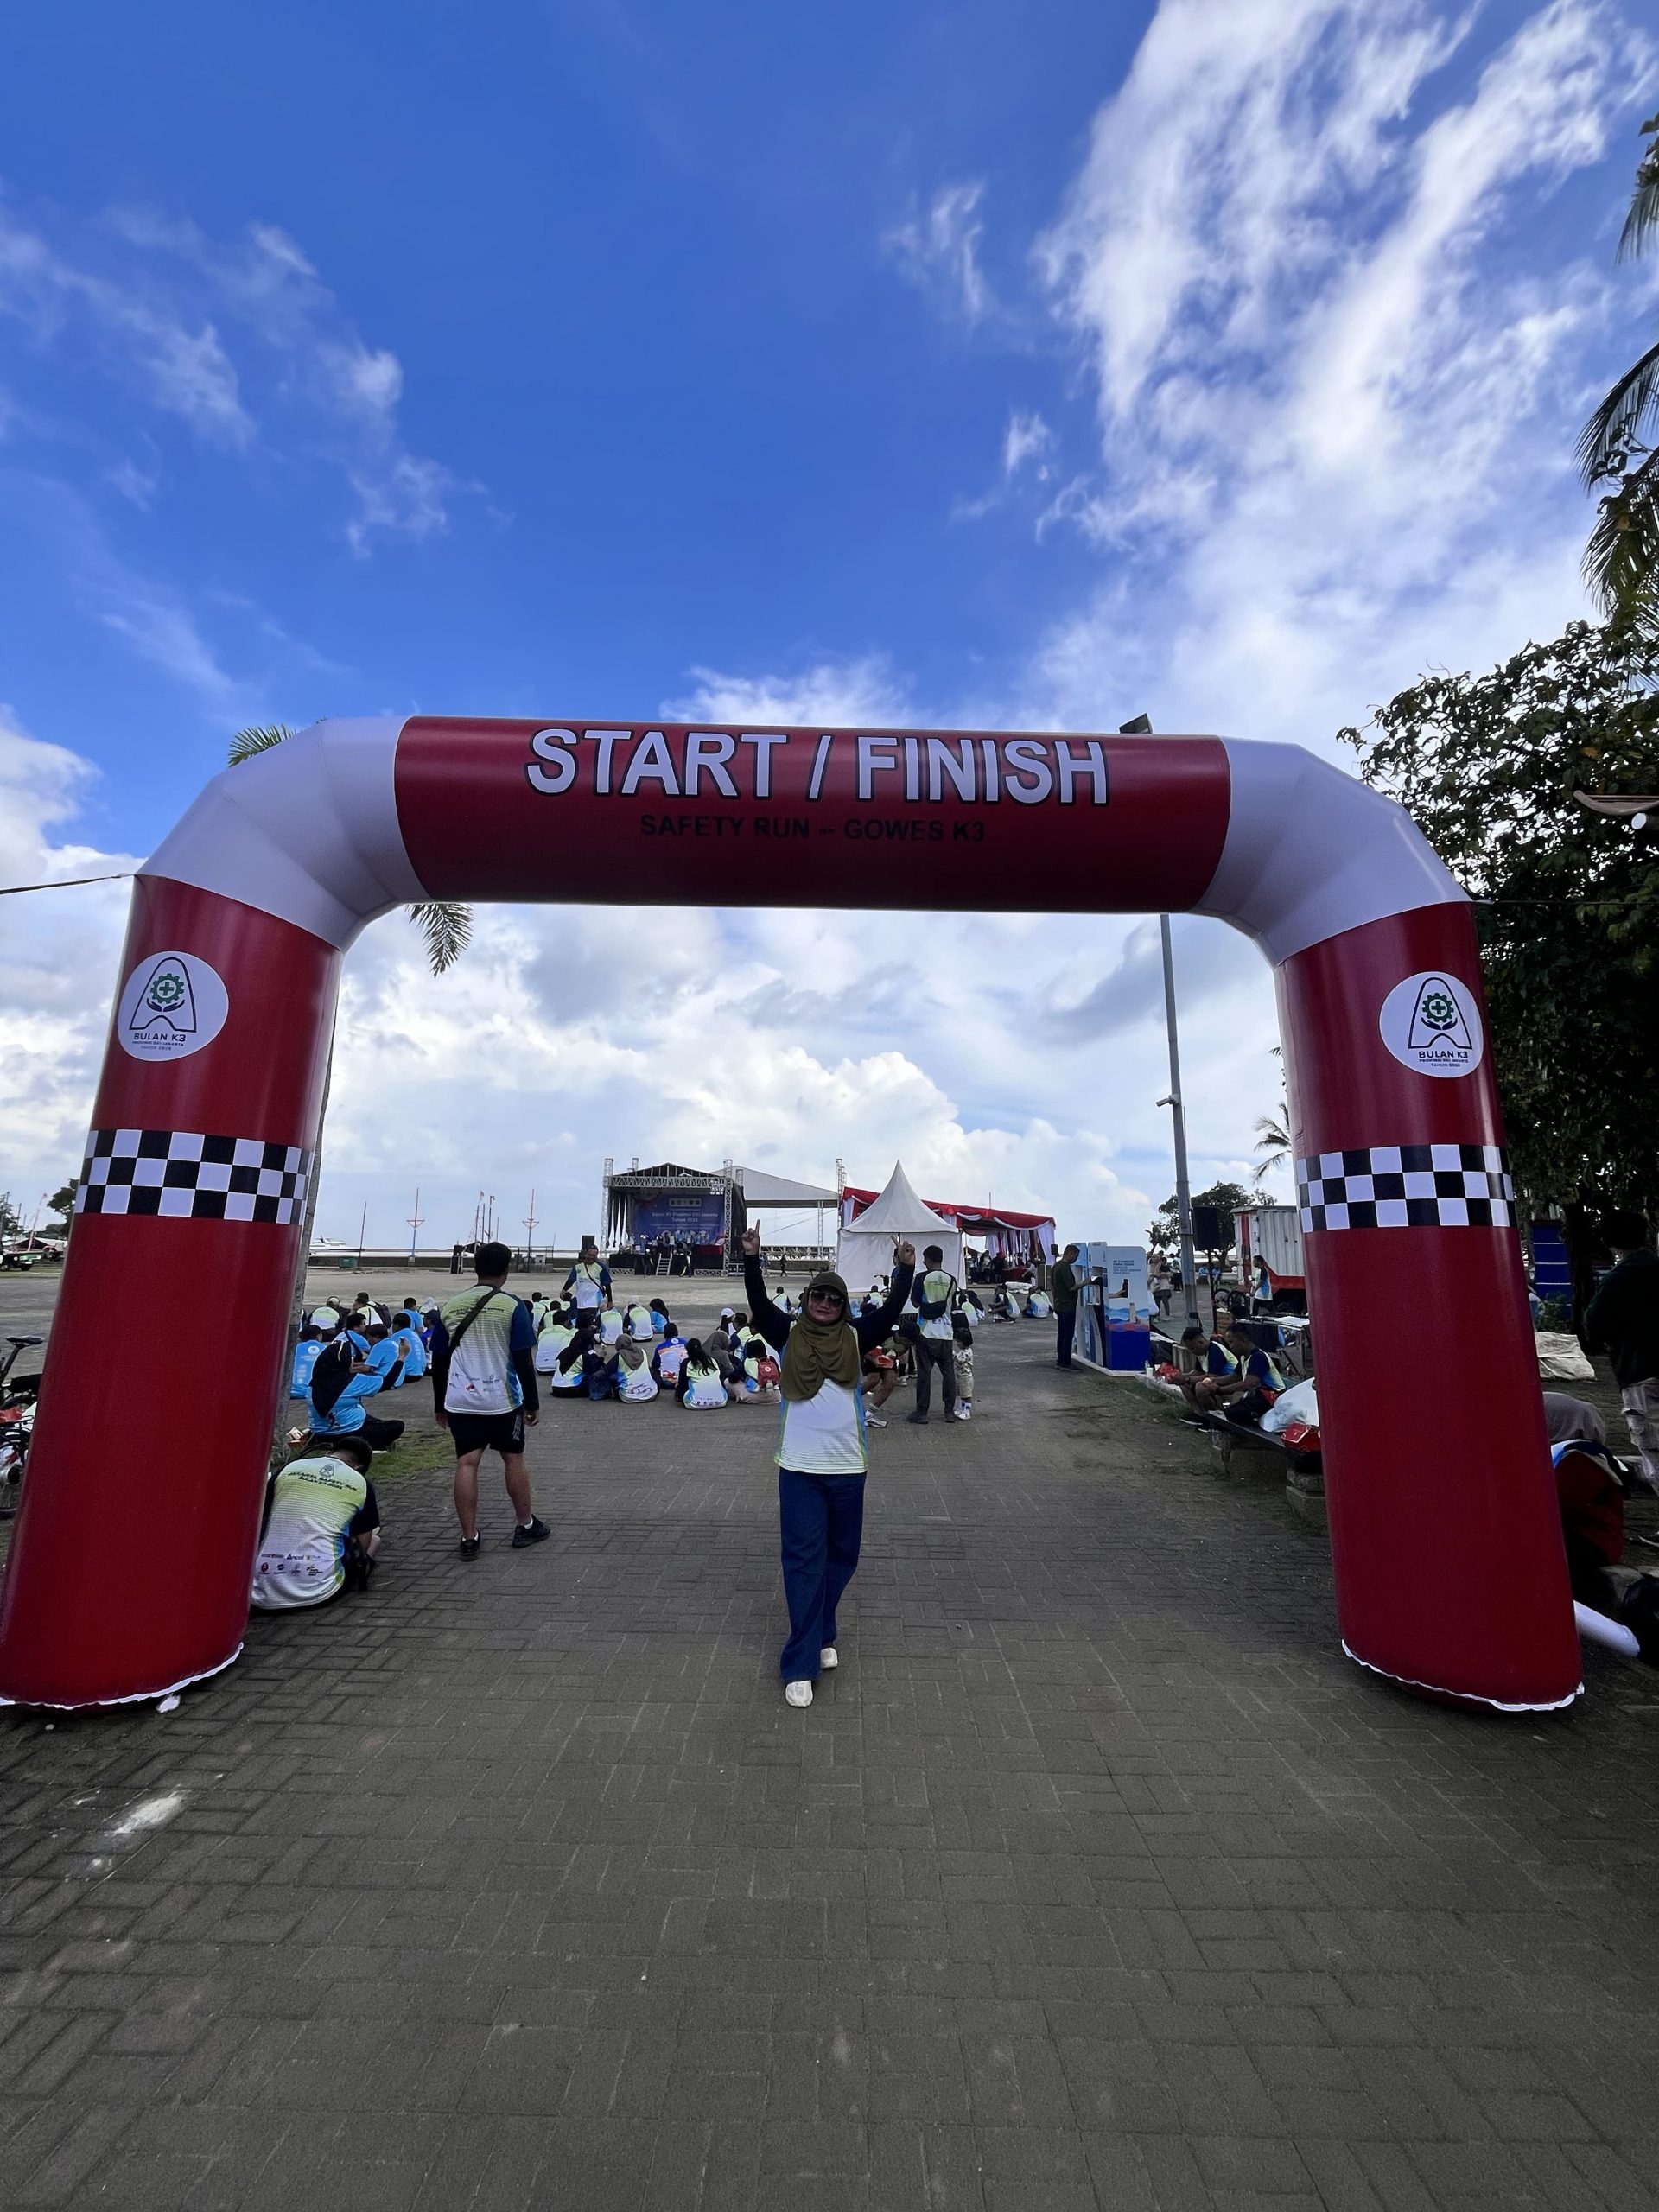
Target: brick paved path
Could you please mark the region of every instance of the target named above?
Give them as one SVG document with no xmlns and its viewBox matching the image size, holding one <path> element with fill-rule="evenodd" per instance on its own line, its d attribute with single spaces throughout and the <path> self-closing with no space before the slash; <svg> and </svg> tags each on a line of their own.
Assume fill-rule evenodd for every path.
<svg viewBox="0 0 1659 2212">
<path fill-rule="evenodd" d="M 806 1714 L 783 1707 L 774 1673 L 780 1626 L 767 1414 L 560 1406 L 537 1432 L 538 1493 L 556 1542 L 513 1555 L 498 1487 L 479 1564 L 458 1564 L 441 1474 L 387 1483 L 388 1552 L 374 1592 L 313 1618 L 253 1623 L 244 1661 L 173 1714 L 0 1722 L 0 2204 L 514 2211 L 520 2207 L 1067 2212 L 1074 2207 L 1420 2212 L 1431 2206 L 1649 2209 L 1657 2202 L 1654 1904 L 1659 1680 L 1592 1657 L 1591 1704 L 1550 1723 L 1467 1719 L 1403 1700 L 1339 1659 L 1322 1541 L 1292 1517 L 1266 1476 L 1235 1484 L 1134 1389 L 1053 1372 L 1038 1329 L 983 1332 L 981 1419 L 880 1435 L 867 1556 L 844 1625 L 843 1668 Z"/>
</svg>

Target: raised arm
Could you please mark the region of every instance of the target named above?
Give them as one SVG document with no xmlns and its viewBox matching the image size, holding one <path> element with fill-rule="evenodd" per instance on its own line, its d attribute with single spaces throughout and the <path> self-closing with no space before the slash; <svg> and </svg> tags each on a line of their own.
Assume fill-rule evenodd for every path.
<svg viewBox="0 0 1659 2212">
<path fill-rule="evenodd" d="M 914 1277 L 915 1258 L 914 1246 L 907 1241 L 898 1245 L 889 1295 L 881 1307 L 874 1314 L 858 1318 L 855 1322 L 861 1352 L 868 1352 L 887 1336 L 900 1317 L 909 1299 Z"/>
<path fill-rule="evenodd" d="M 760 1255 L 760 1231 L 751 1229 L 744 1231 L 742 1241 L 745 1287 L 752 1323 L 774 1351 L 783 1351 L 791 1325 L 789 1319 L 777 1307 L 767 1293 Z"/>
</svg>

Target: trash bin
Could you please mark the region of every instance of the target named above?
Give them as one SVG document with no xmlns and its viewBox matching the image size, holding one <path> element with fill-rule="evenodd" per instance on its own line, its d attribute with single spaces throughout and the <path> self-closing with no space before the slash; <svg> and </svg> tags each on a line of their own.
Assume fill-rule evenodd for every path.
<svg viewBox="0 0 1659 2212">
<path fill-rule="evenodd" d="M 357 1254 L 341 1255 L 337 1264 L 342 1270 L 353 1271 L 357 1269 L 359 1262 Z"/>
<path fill-rule="evenodd" d="M 1135 1371 L 1146 1369 L 1149 1357 L 1151 1331 L 1148 1325 L 1113 1325 L 1108 1328 L 1108 1367 L 1109 1371 Z"/>
</svg>

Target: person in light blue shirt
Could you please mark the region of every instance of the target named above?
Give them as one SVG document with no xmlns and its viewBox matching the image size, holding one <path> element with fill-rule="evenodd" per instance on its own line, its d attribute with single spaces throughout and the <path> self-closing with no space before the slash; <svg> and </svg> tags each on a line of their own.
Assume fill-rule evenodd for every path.
<svg viewBox="0 0 1659 2212">
<path fill-rule="evenodd" d="M 385 1323 L 374 1322 L 368 1328 L 368 1348 L 365 1362 L 366 1371 L 375 1376 L 379 1388 L 387 1390 L 396 1389 L 403 1379 L 404 1349 Z"/>
<path fill-rule="evenodd" d="M 407 1382 L 420 1379 L 426 1372 L 428 1363 L 424 1338 L 419 1319 L 406 1306 L 394 1316 L 392 1335 L 402 1350 L 404 1362 L 403 1380 Z"/>
<path fill-rule="evenodd" d="M 382 1374 L 370 1371 L 367 1361 L 354 1357 L 348 1336 L 344 1332 L 324 1350 L 313 1369 L 307 1394 L 313 1436 L 320 1437 L 361 1433 L 373 1450 L 387 1450 L 404 1432 L 405 1423 L 370 1414 L 364 1402 L 381 1389 Z"/>
<path fill-rule="evenodd" d="M 306 1397 L 313 1370 L 327 1343 L 326 1332 L 313 1322 L 308 1321 L 302 1330 L 295 1347 L 290 1381 L 290 1396 L 302 1399 Z"/>
</svg>

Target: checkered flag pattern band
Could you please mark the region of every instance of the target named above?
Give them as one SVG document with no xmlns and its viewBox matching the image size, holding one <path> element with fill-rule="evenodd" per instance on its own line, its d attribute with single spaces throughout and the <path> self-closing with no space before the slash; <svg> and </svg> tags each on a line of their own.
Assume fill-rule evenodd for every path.
<svg viewBox="0 0 1659 2212">
<path fill-rule="evenodd" d="M 1442 1143 L 1374 1147 L 1323 1154 L 1297 1161 L 1298 1200 L 1303 1231 L 1359 1228 L 1464 1225 L 1509 1227 L 1514 1224 L 1514 1187 L 1503 1148 L 1491 1146 Z"/>
<path fill-rule="evenodd" d="M 301 1219 L 312 1156 L 301 1147 L 225 1135 L 162 1130 L 111 1128 L 92 1130 L 75 1196 L 75 1212 L 257 1222 L 287 1225 Z"/>
</svg>

